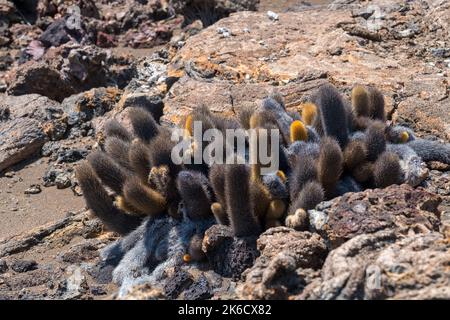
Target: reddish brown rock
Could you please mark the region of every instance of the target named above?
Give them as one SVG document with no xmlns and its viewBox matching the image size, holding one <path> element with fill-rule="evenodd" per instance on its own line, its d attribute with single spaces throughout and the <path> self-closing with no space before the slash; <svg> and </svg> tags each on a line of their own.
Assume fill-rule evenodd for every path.
<svg viewBox="0 0 450 320">
<path fill-rule="evenodd" d="M 68 43 L 60 47 L 48 50 L 43 58 L 38 62 L 30 61 L 22 65 L 9 74 L 10 81 L 7 92 L 12 95 L 20 95 L 34 93 L 46 96 L 51 99 L 61 102 L 65 98 L 77 93 L 82 92 L 97 87 L 106 87 L 110 85 L 115 85 L 122 87 L 129 81 L 134 72 L 134 66 L 125 58 L 122 59 L 117 56 L 112 56 L 106 51 L 93 46 L 82 46 L 72 43 Z"/>
<path fill-rule="evenodd" d="M 330 252 L 321 271 L 321 277 L 306 287 L 303 293 L 296 298 L 300 299 L 450 299 L 450 272 L 448 268 L 450 243 L 443 235 L 436 232 L 405 236 L 396 234 L 392 231 L 381 231 L 376 233 L 360 235 L 350 240 L 338 248 Z"/>
<path fill-rule="evenodd" d="M 39 151 L 48 138 L 46 136 L 40 127 L 40 123 L 36 120 L 28 118 L 18 118 L 13 120 L 5 122 L 0 122 L 0 172 L 9 167 L 31 156 Z"/>
<path fill-rule="evenodd" d="M 256 239 L 251 237 L 247 238 L 239 238 L 234 236 L 230 227 L 216 224 L 206 230 L 202 245 L 202 249 L 205 253 L 212 268 L 215 272 L 222 276 L 237 279 L 239 278 L 244 270 L 252 266 L 258 254 L 256 247 Z"/>
<path fill-rule="evenodd" d="M 324 241 L 319 235 L 308 232 L 301 232 L 285 227 L 277 227 L 268 230 L 261 235 L 257 242 L 258 249 L 261 255 L 256 260 L 254 266 L 246 270 L 243 275 L 244 282 L 237 290 L 241 299 L 286 299 L 291 295 L 301 292 L 305 286 L 318 276 L 318 271 L 324 262 L 327 252 L 326 245 Z"/>
<path fill-rule="evenodd" d="M 405 123 L 420 131 L 419 135 L 430 134 L 448 138 L 450 121 L 446 107 L 449 103 L 448 90 L 448 65 L 443 60 L 430 62 L 424 58 L 436 45 L 435 38 L 445 38 L 444 17 L 448 17 L 450 10 L 449 5 L 435 3 L 430 6 L 415 3 L 408 8 L 408 14 L 400 14 L 400 4 L 396 1 L 388 1 L 377 4 L 385 15 L 379 22 L 370 14 L 363 18 L 364 14 L 352 14 L 349 6 L 364 12 L 368 7 L 361 2 L 345 3 L 335 6 L 339 10 L 310 10 L 298 12 L 280 13 L 277 21 L 270 20 L 265 12 L 239 12 L 221 20 L 188 39 L 183 47 L 176 53 L 169 66 L 168 77 L 183 78 L 174 85 L 165 100 L 165 120 L 175 122 L 192 108 L 202 103 L 212 107 L 215 111 L 231 114 L 244 103 L 261 99 L 274 84 L 281 91 L 291 83 L 307 83 L 312 79 L 326 78 L 346 92 L 356 84 L 373 85 L 381 89 L 385 97 L 388 114 L 398 123 Z M 381 23 L 381 30 L 371 31 L 367 28 L 372 23 Z M 227 29 L 231 35 L 224 37 L 219 28 Z M 375 34 L 376 41 L 369 40 L 364 34 Z M 294 104 L 298 101 L 286 95 L 288 104 Z M 413 39 L 398 36 L 410 31 Z M 242 91 L 250 93 L 242 99 L 238 92 Z M 309 92 L 303 92 L 302 99 L 306 98 Z M 415 28 L 404 30 L 408 24 Z"/>
<path fill-rule="evenodd" d="M 177 81 L 166 96 L 164 102 L 164 107 L 162 121 L 172 123 L 178 123 L 183 117 L 202 104 L 206 105 L 214 112 L 230 116 L 237 114 L 242 107 L 250 105 L 256 108 L 261 100 L 269 95 L 274 88 L 268 84 L 262 83 L 251 83 L 233 84 L 225 81 L 209 82 L 198 80 L 185 76 Z M 311 92 L 325 82 L 324 74 L 318 73 L 311 76 L 311 80 L 305 82 L 299 81 L 295 81 L 279 88 L 280 93 L 285 97 L 287 108 L 294 108 L 304 101 Z"/>
<path fill-rule="evenodd" d="M 0 103 L 0 109 L 9 109 L 9 119 L 15 118 L 28 117 L 44 122 L 44 121 L 59 118 L 62 116 L 63 112 L 59 103 L 44 96 L 36 94 L 29 94 L 31 95 L 11 96 L 2 96 Z"/>
<path fill-rule="evenodd" d="M 311 226 L 325 238 L 331 248 L 336 248 L 346 241 L 360 234 L 373 233 L 382 230 L 395 230 L 400 234 L 417 233 L 435 231 L 439 230 L 440 222 L 440 214 L 438 207 L 442 200 L 438 195 L 431 193 L 420 187 L 415 189 L 405 184 L 400 186 L 394 185 L 384 189 L 367 190 L 359 193 L 348 193 L 342 196 L 320 204 L 315 209 L 308 212 Z"/>
</svg>

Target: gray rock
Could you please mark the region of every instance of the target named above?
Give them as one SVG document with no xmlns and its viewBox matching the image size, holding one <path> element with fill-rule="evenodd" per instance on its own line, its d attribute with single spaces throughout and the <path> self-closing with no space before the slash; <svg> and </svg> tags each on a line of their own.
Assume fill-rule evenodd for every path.
<svg viewBox="0 0 450 320">
<path fill-rule="evenodd" d="M 230 277 L 237 280 L 241 275 L 243 271 L 252 266 L 256 258 L 259 254 L 256 248 L 256 239 L 251 237 L 247 238 L 241 238 L 235 237 L 230 227 L 222 225 L 214 225 L 206 231 L 203 242 L 202 249 L 205 253 L 214 271 L 224 277 Z"/>
<path fill-rule="evenodd" d="M 55 69 L 43 62 L 29 62 L 17 68 L 13 83 L 12 81 L 8 87 L 7 92 L 12 95 L 23 95 L 33 93 L 44 95 L 54 100 L 61 101 L 66 97 L 76 93 L 74 89 L 67 80 L 63 78 L 61 74 Z"/>
<path fill-rule="evenodd" d="M 57 102 L 39 94 L 24 94 L 26 95 L 12 96 L 4 95 L 0 101 L 0 109 L 8 109 L 10 114 L 9 119 L 27 117 L 42 121 L 57 119 L 61 118 L 63 116 L 63 112 L 58 102 Z"/>
<path fill-rule="evenodd" d="M 68 114 L 68 125 L 73 126 L 88 121 L 95 117 L 104 115 L 104 114 L 112 109 L 119 100 L 121 94 L 121 90 L 111 87 L 105 88 L 95 88 L 69 97 L 63 100 L 61 104 L 62 109 Z"/>
<path fill-rule="evenodd" d="M 8 270 L 8 266 L 5 260 L 1 259 L 0 260 L 0 274 L 4 273 Z"/>
<path fill-rule="evenodd" d="M 69 175 L 65 173 L 61 174 L 59 174 L 55 179 L 55 184 L 58 189 L 64 189 L 70 187 L 72 184 L 71 180 Z"/>
<path fill-rule="evenodd" d="M 450 48 L 432 48 L 431 50 L 431 54 L 436 57 L 441 58 L 446 58 L 450 57 Z"/>
<path fill-rule="evenodd" d="M 450 244 L 445 240 L 443 235 L 435 232 L 404 237 L 392 231 L 381 231 L 376 233 L 360 235 L 350 240 L 329 254 L 321 271 L 321 277 L 306 287 L 303 293 L 296 298 L 302 299 L 450 299 L 450 273 L 448 266 Z"/>
<path fill-rule="evenodd" d="M 34 184 L 32 185 L 23 192 L 26 194 L 37 194 L 41 192 L 41 188 L 39 184 Z"/>
<path fill-rule="evenodd" d="M 37 262 L 33 260 L 16 260 L 10 266 L 13 271 L 20 273 L 26 272 L 37 269 Z"/>
<path fill-rule="evenodd" d="M 73 299 L 78 298 L 88 291 L 88 288 L 86 276 L 81 268 L 74 265 L 67 269 L 69 269 L 70 276 L 66 279 L 63 297 L 65 299 Z"/>
<path fill-rule="evenodd" d="M 57 160 L 58 163 L 71 163 L 83 159 L 87 156 L 88 152 L 86 149 L 78 148 L 80 149 L 75 149 L 63 150 L 58 153 Z"/>
<path fill-rule="evenodd" d="M 318 271 L 325 260 L 327 250 L 325 242 L 319 235 L 308 232 L 301 232 L 285 227 L 276 227 L 268 230 L 261 235 L 257 242 L 260 255 L 253 266 L 245 271 L 243 275 L 244 283 L 239 286 L 237 290 L 241 299 L 286 299 L 291 295 L 301 292 L 305 286 L 319 275 Z"/>
<path fill-rule="evenodd" d="M 47 53 L 37 62 L 30 61 L 20 66 L 14 70 L 13 80 L 9 85 L 7 92 L 12 95 L 20 95 L 33 93 L 37 93 L 43 95 L 60 102 L 66 98 L 74 94 L 86 91 L 92 88 L 101 87 L 106 87 L 110 85 L 122 87 L 131 79 L 135 71 L 134 65 L 128 60 L 119 58 L 115 59 L 106 51 L 92 45 L 84 46 L 70 42 L 56 48 L 47 50 Z"/>
<path fill-rule="evenodd" d="M 57 168 L 50 167 L 44 174 L 43 178 L 43 185 L 46 187 L 54 186 L 55 185 L 55 181 L 59 175 L 61 175 L 65 174 L 65 171 L 61 169 Z"/>
<path fill-rule="evenodd" d="M 329 201 L 320 203 L 315 210 L 308 210 L 310 226 L 316 231 L 323 236 L 330 248 L 335 248 L 351 238 L 364 233 L 372 233 L 382 230 L 397 230 L 401 234 L 435 231 L 439 230 L 439 212 L 438 207 L 442 200 L 440 197 L 421 188 L 415 189 L 408 185 L 404 184 L 400 186 L 396 185 L 383 189 L 366 190 L 356 193 L 349 193 Z"/>
<path fill-rule="evenodd" d="M 47 137 L 40 127 L 39 121 L 28 118 L 19 118 L 5 122 L 0 122 L 0 171 L 1 171 L 29 157 L 38 152 L 46 141 Z"/>
</svg>

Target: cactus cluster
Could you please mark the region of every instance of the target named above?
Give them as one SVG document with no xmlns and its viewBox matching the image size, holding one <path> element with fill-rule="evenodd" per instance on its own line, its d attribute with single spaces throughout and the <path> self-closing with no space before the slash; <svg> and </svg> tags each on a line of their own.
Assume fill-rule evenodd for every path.
<svg viewBox="0 0 450 320">
<path fill-rule="evenodd" d="M 308 228 L 307 210 L 313 209 L 319 202 L 350 192 L 396 184 L 406 183 L 416 186 L 426 178 L 428 173 L 424 161 L 435 160 L 450 164 L 450 146 L 417 138 L 409 128 L 387 124 L 383 95 L 377 89 L 358 86 L 353 88 L 349 104 L 331 84 L 320 86 L 309 102 L 302 104 L 295 111 L 287 110 L 281 96 L 276 93 L 265 99 L 258 109 L 242 109 L 235 118 L 227 118 L 213 113 L 205 106 L 197 108 L 183 120 L 184 138 L 194 150 L 200 146 L 206 147 L 208 142 L 195 140 L 192 126 L 195 121 L 201 121 L 203 131 L 213 128 L 223 132 L 227 129 L 260 130 L 278 129 L 280 133 L 279 156 L 279 170 L 262 176 L 260 163 L 228 164 L 187 164 L 175 165 L 171 160 L 171 151 L 175 144 L 171 139 L 171 129 L 159 124 L 150 113 L 141 108 L 130 108 L 129 117 L 134 133 L 129 132 L 115 120 L 110 120 L 105 127 L 106 140 L 102 148 L 90 154 L 85 162 L 76 167 L 77 177 L 89 208 L 109 229 L 126 236 L 125 247 L 152 232 L 160 234 L 166 229 L 153 227 L 163 219 L 175 225 L 187 223 L 190 227 L 183 240 L 184 262 L 205 260 L 202 244 L 204 230 L 213 223 L 229 225 L 236 237 L 255 238 L 264 230 L 274 226 L 285 225 L 299 229 Z"/>
</svg>

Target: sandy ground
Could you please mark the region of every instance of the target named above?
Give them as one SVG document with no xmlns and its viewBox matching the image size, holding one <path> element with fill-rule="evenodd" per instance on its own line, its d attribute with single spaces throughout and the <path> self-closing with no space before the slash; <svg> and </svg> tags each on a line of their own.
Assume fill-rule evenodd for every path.
<svg viewBox="0 0 450 320">
<path fill-rule="evenodd" d="M 84 207 L 83 197 L 75 196 L 70 188 L 64 189 L 57 189 L 55 186 L 46 188 L 42 186 L 42 178 L 48 166 L 45 157 L 34 161 L 32 160 L 27 163 L 18 165 L 9 171 L 14 173 L 13 177 L 0 176 L 0 238 L 8 237 L 28 230 L 33 227 L 39 226 L 48 222 L 57 220 L 63 218 L 68 211 L 78 211 Z M 41 193 L 35 194 L 26 194 L 23 192 L 33 184 L 41 184 Z"/>
</svg>

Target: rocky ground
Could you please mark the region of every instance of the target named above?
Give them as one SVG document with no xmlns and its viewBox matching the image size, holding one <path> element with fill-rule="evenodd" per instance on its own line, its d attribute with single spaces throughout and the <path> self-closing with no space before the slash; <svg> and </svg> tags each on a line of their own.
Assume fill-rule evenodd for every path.
<svg viewBox="0 0 450 320">
<path fill-rule="evenodd" d="M 232 115 L 244 106 L 255 105 L 276 86 L 284 97 L 288 108 L 295 108 L 319 86 L 329 80 L 347 95 L 355 84 L 375 85 L 385 94 L 390 121 L 412 128 L 419 136 L 448 143 L 450 139 L 450 4 L 443 0 L 410 1 L 380 0 L 376 4 L 353 0 L 337 0 L 327 6 L 324 1 L 314 1 L 314 5 L 299 1 L 209 1 L 207 6 L 201 1 L 99 1 L 79 0 L 60 2 L 48 0 L 0 2 L 0 219 L 0 299 L 102 299 L 119 297 L 108 266 L 100 263 L 99 250 L 117 238 L 87 212 L 72 169 L 102 142 L 102 128 L 106 120 L 114 117 L 127 124 L 127 106 L 140 105 L 150 110 L 160 122 L 173 125 L 202 102 L 216 112 Z M 205 268 L 191 265 L 167 270 L 160 288 L 142 284 L 119 298 L 159 299 L 170 298 L 203 299 L 359 299 L 450 298 L 450 166 L 440 163 L 428 163 L 430 177 L 417 189 L 404 185 L 349 194 L 323 203 L 309 212 L 310 230 L 301 232 L 281 226 L 267 230 L 258 238 L 254 264 L 238 277 L 221 277 L 223 264 Z M 232 237 L 218 226 L 208 230 L 207 254 L 214 258 L 217 248 L 229 244 Z M 267 15 L 267 10 L 274 10 L 276 15 Z"/>
</svg>

